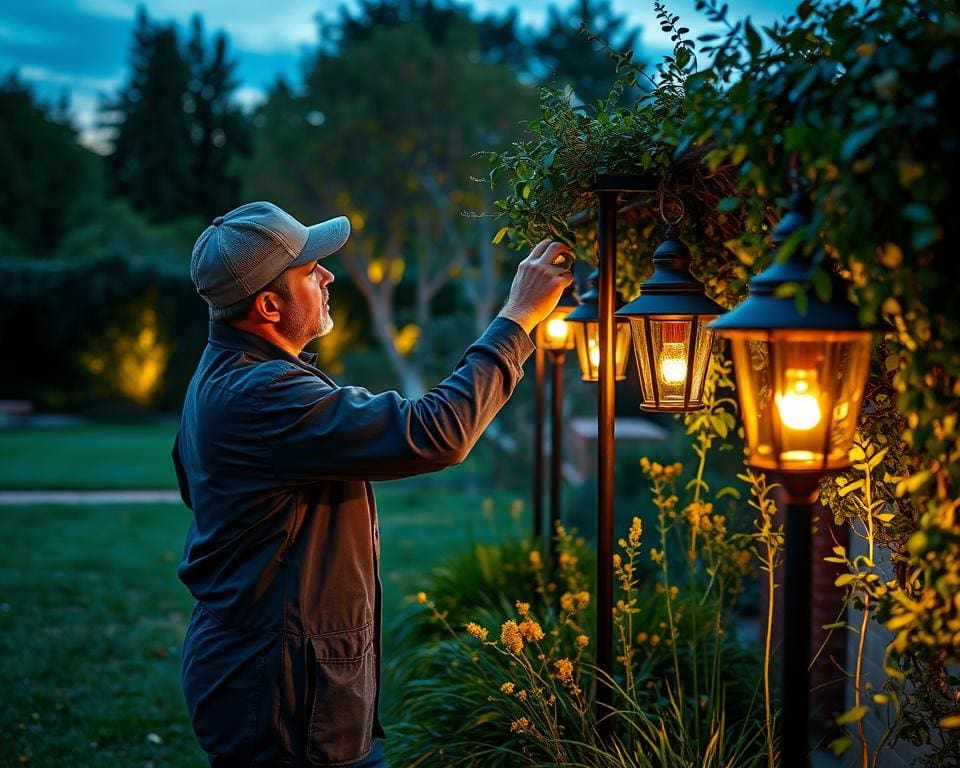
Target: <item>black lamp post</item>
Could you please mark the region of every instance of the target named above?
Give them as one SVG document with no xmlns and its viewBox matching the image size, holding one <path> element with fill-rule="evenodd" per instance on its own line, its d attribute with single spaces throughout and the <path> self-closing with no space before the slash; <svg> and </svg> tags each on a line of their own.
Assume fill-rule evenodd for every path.
<svg viewBox="0 0 960 768">
<path fill-rule="evenodd" d="M 643 396 L 642 409 L 651 411 L 682 412 L 702 409 L 702 397 L 712 348 L 713 332 L 707 324 L 726 310 L 705 295 L 703 284 L 690 273 L 692 258 L 689 248 L 679 240 L 675 222 L 667 227 L 664 241 L 653 254 L 654 275 L 641 286 L 640 296 L 616 312 L 617 316 L 629 319 L 638 365 Z"/>
<path fill-rule="evenodd" d="M 809 284 L 813 261 L 796 250 L 786 260 L 777 261 L 750 281 L 750 296 L 739 306 L 710 324 L 720 335 L 730 338 L 749 465 L 771 473 L 784 488 L 786 499 L 784 618 L 783 623 L 783 701 L 780 750 L 783 768 L 799 768 L 808 764 L 808 712 L 810 641 L 811 512 L 818 495 L 818 483 L 825 472 L 850 466 L 849 452 L 853 442 L 869 368 L 871 333 L 860 325 L 856 308 L 845 298 L 846 286 L 835 276 L 829 302 L 810 294 L 806 311 L 801 314 L 792 296 L 778 295 L 778 287 L 790 283 Z M 796 193 L 789 210 L 773 233 L 774 248 L 779 248 L 795 230 L 810 224 L 810 202 L 804 193 Z"/>
<path fill-rule="evenodd" d="M 575 341 L 572 327 L 566 323 L 565 319 L 578 305 L 574 286 L 572 282 L 564 291 L 555 309 L 543 320 L 538 328 L 538 346 L 546 350 L 550 357 L 552 365 L 552 393 L 550 480 L 550 527 L 547 533 L 549 550 L 553 552 L 553 538 L 557 522 L 560 518 L 562 442 L 563 368 L 567 351 L 574 348 Z"/>
<path fill-rule="evenodd" d="M 535 383 L 534 460 L 533 526 L 533 536 L 536 541 L 542 541 L 543 531 L 543 479 L 545 458 L 544 443 L 544 405 L 545 351 L 541 345 L 537 343 L 535 354 Z"/>
<path fill-rule="evenodd" d="M 600 355 L 599 334 L 599 295 L 598 291 L 599 267 L 588 276 L 588 289 L 580 297 L 580 305 L 566 316 L 566 323 L 572 323 L 578 360 L 582 381 L 595 382 L 599 380 Z M 615 379 L 618 381 L 626 379 L 626 368 L 629 357 L 630 337 L 629 323 L 622 321 L 615 325 Z M 617 306 L 622 306 L 623 302 L 617 297 Z"/>
<path fill-rule="evenodd" d="M 598 671 L 595 704 L 598 731 L 602 740 L 607 740 L 611 731 L 612 688 L 608 681 L 613 680 L 613 610 L 614 468 L 615 347 L 616 267 L 618 196 L 622 192 L 654 192 L 660 184 L 660 178 L 652 175 L 598 174 L 593 187 L 598 197 L 598 338 L 599 354 L 598 377 L 598 458 L 597 561 L 596 588 L 597 605 L 596 658 Z"/>
</svg>

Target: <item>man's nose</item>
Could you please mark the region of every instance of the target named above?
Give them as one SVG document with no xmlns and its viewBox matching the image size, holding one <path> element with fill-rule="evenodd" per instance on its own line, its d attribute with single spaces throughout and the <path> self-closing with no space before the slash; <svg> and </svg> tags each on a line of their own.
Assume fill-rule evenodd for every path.
<svg viewBox="0 0 960 768">
<path fill-rule="evenodd" d="M 318 263 L 317 266 L 318 275 L 321 285 L 324 286 L 328 285 L 334 282 L 335 278 L 334 274 L 330 271 L 326 269 Z"/>
</svg>

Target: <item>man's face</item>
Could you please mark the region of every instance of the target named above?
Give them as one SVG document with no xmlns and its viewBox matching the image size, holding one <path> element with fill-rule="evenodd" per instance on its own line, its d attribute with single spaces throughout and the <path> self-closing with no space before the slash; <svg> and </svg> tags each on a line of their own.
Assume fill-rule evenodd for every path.
<svg viewBox="0 0 960 768">
<path fill-rule="evenodd" d="M 321 266 L 318 261 L 305 265 L 292 268 L 287 271 L 287 296 L 283 305 L 280 326 L 280 331 L 300 349 L 316 337 L 329 333 L 334 325 L 328 304 L 329 293 L 328 287 L 334 280 L 334 275 Z"/>
</svg>

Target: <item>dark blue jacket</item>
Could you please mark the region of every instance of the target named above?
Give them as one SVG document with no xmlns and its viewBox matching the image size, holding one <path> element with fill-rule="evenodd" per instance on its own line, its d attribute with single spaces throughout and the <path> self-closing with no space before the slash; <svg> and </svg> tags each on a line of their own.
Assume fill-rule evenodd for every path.
<svg viewBox="0 0 960 768">
<path fill-rule="evenodd" d="M 198 601 L 185 637 L 182 673 L 185 698 L 200 744 L 208 754 L 230 756 L 255 765 L 344 765 L 364 757 L 382 731 L 377 717 L 381 615 L 378 523 L 371 482 L 438 470 L 461 461 L 515 388 L 533 344 L 517 323 L 498 317 L 466 352 L 451 376 L 420 399 L 406 400 L 393 391 L 377 395 L 356 387 L 340 387 L 314 366 L 315 356 L 294 357 L 261 338 L 227 325 L 211 323 L 209 341 L 187 392 L 173 455 L 183 500 L 194 513 L 178 575 Z"/>
</svg>

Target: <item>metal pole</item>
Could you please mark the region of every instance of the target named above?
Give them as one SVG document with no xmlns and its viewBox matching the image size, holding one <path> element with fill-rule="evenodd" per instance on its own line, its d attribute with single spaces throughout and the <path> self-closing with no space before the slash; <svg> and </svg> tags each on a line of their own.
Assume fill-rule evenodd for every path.
<svg viewBox="0 0 960 768">
<path fill-rule="evenodd" d="M 563 366 L 565 359 L 565 351 L 551 351 L 552 373 L 552 406 L 551 429 L 550 484 L 550 527 L 547 533 L 549 542 L 549 550 L 553 555 L 554 549 L 554 539 L 557 524 L 561 518 L 561 505 L 560 500 L 561 486 L 562 446 Z"/>
<path fill-rule="evenodd" d="M 817 480 L 813 478 L 781 478 L 786 493 L 785 516 L 785 543 L 783 629 L 781 739 L 780 744 L 781 768 L 807 768 L 809 749 L 809 666 L 811 655 L 811 592 L 812 508 L 817 496 Z"/>
<path fill-rule="evenodd" d="M 534 481 L 533 504 L 533 533 L 535 541 L 542 543 L 543 531 L 543 501 L 544 451 L 544 399 L 545 353 L 539 338 L 539 332 L 536 332 L 537 346 L 535 354 L 535 423 L 534 446 Z"/>
<path fill-rule="evenodd" d="M 613 636 L 612 613 L 613 598 L 614 456 L 614 411 L 615 399 L 614 338 L 615 284 L 617 229 L 617 191 L 599 191 L 598 256 L 599 279 L 598 290 L 599 373 L 598 390 L 598 487 L 596 609 L 597 621 L 597 666 L 596 715 L 600 739 L 607 740 L 611 733 L 612 688 L 609 684 L 613 674 Z"/>
</svg>

